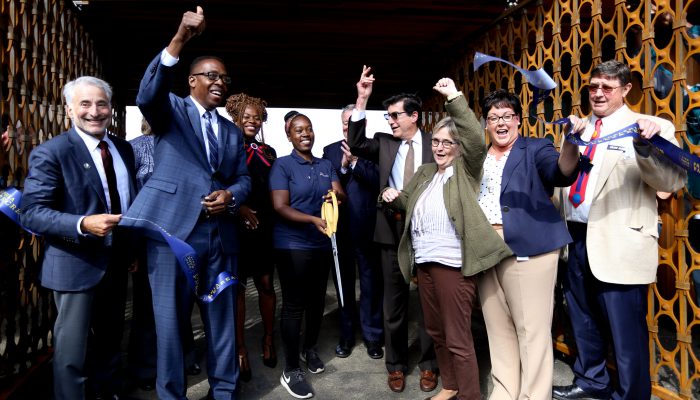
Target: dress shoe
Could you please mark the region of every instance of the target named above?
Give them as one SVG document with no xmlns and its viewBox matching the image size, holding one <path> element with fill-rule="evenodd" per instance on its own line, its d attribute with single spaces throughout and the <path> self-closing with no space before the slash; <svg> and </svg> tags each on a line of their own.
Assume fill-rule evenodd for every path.
<svg viewBox="0 0 700 400">
<path fill-rule="evenodd" d="M 271 334 L 264 334 L 262 341 L 262 350 L 263 364 L 267 367 L 271 368 L 275 368 L 277 364 L 277 358 L 274 343 L 274 336 Z"/>
<path fill-rule="evenodd" d="M 244 350 L 242 353 L 239 353 L 239 367 L 240 365 L 239 374 L 239 379 L 244 382 L 249 382 L 252 377 L 252 373 L 248 356 L 247 351 Z"/>
<path fill-rule="evenodd" d="M 139 381 L 138 386 L 140 390 L 145 391 L 153 391 L 155 388 L 155 379 L 146 379 Z"/>
<path fill-rule="evenodd" d="M 434 390 L 437 386 L 438 380 L 437 374 L 430 370 L 422 370 L 420 377 L 420 389 L 424 392 L 430 392 Z"/>
<path fill-rule="evenodd" d="M 405 374 L 401 371 L 395 371 L 389 373 L 388 378 L 388 385 L 390 389 L 394 392 L 402 392 L 405 388 Z"/>
<path fill-rule="evenodd" d="M 351 355 L 354 345 L 354 344 L 349 341 L 343 340 L 341 339 L 335 349 L 335 353 L 337 357 L 342 358 L 346 358 Z"/>
<path fill-rule="evenodd" d="M 375 359 L 380 359 L 383 357 L 384 353 L 382 349 L 381 345 L 379 341 L 366 341 L 365 344 L 367 349 L 367 353 L 370 358 Z"/>
<path fill-rule="evenodd" d="M 578 399 L 580 400 L 584 399 L 591 400 L 605 400 L 610 396 L 599 396 L 587 393 L 581 388 L 575 384 L 566 386 L 554 386 L 552 393 L 554 399 L 563 400 L 574 400 Z"/>
<path fill-rule="evenodd" d="M 196 363 L 191 364 L 190 366 L 186 367 L 186 371 L 187 375 L 191 375 L 192 376 L 197 375 L 201 373 L 201 368 L 198 363 L 194 362 Z"/>
</svg>

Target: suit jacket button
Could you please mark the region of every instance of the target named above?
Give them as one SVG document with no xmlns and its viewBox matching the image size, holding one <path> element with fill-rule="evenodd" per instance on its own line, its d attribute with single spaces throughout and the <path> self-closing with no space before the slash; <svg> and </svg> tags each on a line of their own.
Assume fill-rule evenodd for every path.
<svg viewBox="0 0 700 400">
<path fill-rule="evenodd" d="M 510 210 L 508 206 L 503 206 L 502 208 L 502 212 L 508 212 Z"/>
</svg>

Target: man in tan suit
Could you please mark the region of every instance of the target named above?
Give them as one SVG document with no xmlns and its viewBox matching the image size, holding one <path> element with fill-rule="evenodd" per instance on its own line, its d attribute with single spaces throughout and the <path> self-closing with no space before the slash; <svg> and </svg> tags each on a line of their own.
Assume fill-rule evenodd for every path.
<svg viewBox="0 0 700 400">
<path fill-rule="evenodd" d="M 569 246 L 569 259 L 564 279 L 564 290 L 578 353 L 574 368 L 573 385 L 553 387 L 554 399 L 649 399 L 651 394 L 649 368 L 648 329 L 646 322 L 648 284 L 654 281 L 658 264 L 656 191 L 673 192 L 682 189 L 687 173 L 673 164 L 654 147 L 636 138 L 627 137 L 581 148 L 582 153 L 590 158 L 593 166 L 587 174 L 583 172 L 571 187 L 564 189 L 562 203 L 573 242 Z M 589 86 L 589 98 L 592 114 L 588 119 L 571 118 L 571 127 L 586 141 L 611 134 L 634 123 L 638 123 L 641 137 L 648 139 L 657 134 L 678 146 L 674 133 L 674 126 L 666 120 L 633 112 L 623 102 L 632 87 L 629 67 L 613 59 L 595 66 L 592 71 Z M 608 351 L 607 337 L 611 337 L 617 364 L 618 385 L 614 388 L 605 364 Z"/>
</svg>

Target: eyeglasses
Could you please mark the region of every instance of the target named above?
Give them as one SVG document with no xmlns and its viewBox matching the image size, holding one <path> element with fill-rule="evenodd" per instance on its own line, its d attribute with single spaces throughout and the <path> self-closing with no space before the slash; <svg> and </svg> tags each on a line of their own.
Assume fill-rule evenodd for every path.
<svg viewBox="0 0 700 400">
<path fill-rule="evenodd" d="M 443 140 L 435 139 L 431 139 L 432 148 L 433 147 L 438 147 L 441 143 L 444 149 L 450 149 L 454 144 L 455 146 L 456 142 L 449 140 L 445 139 Z"/>
<path fill-rule="evenodd" d="M 613 86 L 603 85 L 590 85 L 589 84 L 588 89 L 591 94 L 596 94 L 599 89 L 602 90 L 603 94 L 608 95 L 609 95 L 616 89 L 621 87 L 622 86 L 611 87 Z"/>
<path fill-rule="evenodd" d="M 517 114 L 506 114 L 502 116 L 491 115 L 487 116 L 486 119 L 490 125 L 496 125 L 501 118 L 505 123 L 511 122 L 516 115 Z"/>
<path fill-rule="evenodd" d="M 389 113 L 385 113 L 384 116 L 385 120 L 389 120 L 390 118 L 394 120 L 397 120 L 399 115 L 404 114 L 409 114 L 406 112 L 393 112 Z"/>
<path fill-rule="evenodd" d="M 193 76 L 197 76 L 202 75 L 207 77 L 210 81 L 214 82 L 220 79 L 221 79 L 224 84 L 230 84 L 232 81 L 231 77 L 227 75 L 223 75 L 216 72 L 205 72 L 201 73 L 197 73 L 191 74 Z"/>
</svg>

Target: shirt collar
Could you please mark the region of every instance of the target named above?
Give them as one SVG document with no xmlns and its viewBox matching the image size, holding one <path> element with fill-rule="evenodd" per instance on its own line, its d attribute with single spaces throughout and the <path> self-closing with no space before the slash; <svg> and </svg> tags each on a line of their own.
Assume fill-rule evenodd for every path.
<svg viewBox="0 0 700 400">
<path fill-rule="evenodd" d="M 198 111 L 198 114 L 201 118 L 207 110 L 193 97 L 189 96 Z M 212 113 L 211 114 L 214 119 L 217 115 L 216 109 L 214 109 L 208 112 Z"/>
<path fill-rule="evenodd" d="M 91 152 L 98 148 L 99 144 L 101 140 L 93 136 L 86 133 L 80 129 L 76 126 L 74 126 L 75 131 L 77 132 L 79 136 L 83 141 L 90 152 Z M 106 132 L 102 140 L 106 141 L 108 145 L 112 142 L 109 138 L 109 134 Z"/>
<path fill-rule="evenodd" d="M 302 157 L 293 149 L 290 155 L 297 163 L 302 164 L 312 164 L 317 162 L 316 158 L 312 156 L 312 160 L 308 161 Z"/>
<path fill-rule="evenodd" d="M 409 140 L 411 140 L 417 145 L 420 147 L 422 147 L 422 133 L 420 129 L 419 128 L 416 132 L 416 133 L 412 139 Z M 405 144 L 407 140 L 404 140 L 403 143 Z"/>
</svg>

